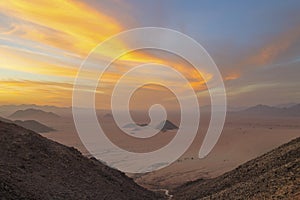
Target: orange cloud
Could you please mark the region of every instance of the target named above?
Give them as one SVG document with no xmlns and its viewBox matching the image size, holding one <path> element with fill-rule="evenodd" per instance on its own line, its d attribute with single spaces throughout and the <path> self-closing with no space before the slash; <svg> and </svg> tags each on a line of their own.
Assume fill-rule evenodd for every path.
<svg viewBox="0 0 300 200">
<path fill-rule="evenodd" d="M 201 90 L 206 87 L 205 86 L 206 82 L 211 80 L 212 79 L 212 75 L 203 71 L 202 71 L 200 75 L 197 70 L 189 63 L 183 59 L 163 51 L 158 56 L 154 56 L 152 55 L 148 52 L 143 52 L 135 51 L 137 52 L 132 52 L 124 55 L 119 58 L 119 61 L 115 62 L 120 66 L 122 66 L 117 69 L 122 70 L 126 70 L 122 72 L 124 72 L 128 71 L 128 68 L 142 64 L 150 63 L 154 63 L 161 64 L 167 66 L 173 67 L 174 69 L 178 71 L 186 77 L 191 83 L 192 87 L 196 90 Z M 145 75 L 149 73 L 155 73 L 155 71 L 151 70 L 150 70 L 146 72 L 145 71 Z M 141 78 L 146 78 L 147 76 L 143 77 Z M 126 66 L 125 68 L 123 67 Z M 177 83 L 172 83 L 175 84 Z"/>
<path fill-rule="evenodd" d="M 40 82 L 28 81 L 17 81 L 11 80 L 9 81 L 0 81 L 0 104 L 21 104 L 25 102 L 30 103 L 34 103 L 42 105 L 62 105 L 66 106 L 71 104 L 71 94 L 73 86 L 71 84 L 63 83 Z M 61 98 L 56 98 L 59 96 Z"/>
<path fill-rule="evenodd" d="M 0 8 L 2 12 L 9 16 L 20 20 L 22 22 L 16 25 L 15 34 L 19 34 L 23 37 L 28 39 L 57 47 L 63 49 L 85 55 L 100 42 L 113 34 L 118 33 L 122 28 L 118 22 L 112 18 L 78 1 L 66 0 L 43 1 L 37 0 L 26 1 L 20 0 L 8 0 L 6 1 L 0 1 Z"/>
<path fill-rule="evenodd" d="M 49 105 L 66 106 L 70 106 L 72 101 L 73 84 L 69 83 L 59 82 L 40 81 L 20 80 L 0 80 L 0 104 L 23 104 L 24 102 L 29 103 L 33 103 L 41 105 Z M 94 92 L 89 85 L 82 85 L 78 88 L 85 91 Z M 100 94 L 103 92 L 97 89 L 96 94 Z"/>
<path fill-rule="evenodd" d="M 234 80 L 240 77 L 240 74 L 238 73 L 231 73 L 227 75 L 224 77 L 224 80 L 227 80 L 225 81 L 230 80 Z"/>
<path fill-rule="evenodd" d="M 15 34 L 27 39 L 54 46 L 68 51 L 85 55 L 99 43 L 114 34 L 122 30 L 122 26 L 114 19 L 84 4 L 77 1 L 66 0 L 42 1 L 32 0 L 34 1 L 9 0 L 4 2 L 0 2 L 0 9 L 6 14 L 20 20 L 25 23 L 17 23 L 15 30 L 11 34 Z M 136 53 L 134 54 L 127 54 L 119 58 L 126 66 L 130 63 L 139 64 L 149 62 L 164 64 L 172 66 L 183 73 L 188 77 L 202 79 L 195 71 L 185 67 L 186 63 L 178 63 L 166 58 L 160 58 L 156 56 L 152 56 L 146 53 Z M 22 67 L 29 71 L 46 73 L 59 72 L 56 74 L 67 74 L 74 75 L 75 72 L 69 71 L 65 73 L 65 69 L 62 69 L 62 73 L 52 65 L 48 63 L 38 63 L 28 62 L 35 67 Z M 108 48 L 106 52 L 101 52 L 102 56 L 109 58 L 111 52 L 114 48 Z M 126 44 L 124 44 L 120 41 L 114 45 L 124 48 L 126 48 Z M 11 66 L 22 66 L 20 62 Z M 48 66 L 53 66 L 53 70 L 48 70 Z M 37 67 L 38 65 L 44 67 Z"/>
<path fill-rule="evenodd" d="M 59 0 L 47 1 L 33 0 L 29 1 L 19 0 L 9 0 L 5 1 L 0 1 L 0 12 L 12 18 L 12 23 L 14 28 L 4 34 L 26 40 L 34 41 L 39 49 L 39 44 L 50 46 L 66 51 L 65 58 L 70 54 L 85 56 L 98 44 L 112 35 L 122 31 L 123 27 L 117 20 L 104 14 L 85 4 L 74 0 Z M 69 83 L 76 77 L 78 66 L 71 65 L 63 60 L 59 61 L 49 57 L 10 48 L 6 48 L 0 47 L 0 69 L 7 69 L 41 75 L 45 75 L 55 77 L 58 82 L 54 83 L 45 82 L 23 81 L 1 82 L 1 102 L 18 103 L 31 102 L 29 103 L 57 104 L 59 100 L 64 104 L 70 104 L 71 92 L 71 85 L 65 85 L 64 81 Z M 188 79 L 195 90 L 203 90 L 205 87 L 204 77 L 207 81 L 212 79 L 212 75 L 202 72 L 201 75 L 185 61 L 171 56 L 158 55 L 153 55 L 148 52 L 134 52 L 120 57 L 116 65 L 117 70 L 105 73 L 101 80 L 110 88 L 119 78 L 122 74 L 134 66 L 149 62 L 162 64 L 174 67 Z M 106 52 L 101 52 L 100 58 L 109 59 L 114 48 L 109 48 Z M 128 83 L 143 81 L 146 77 L 133 77 Z M 86 72 L 85 76 L 90 79 L 99 78 L 92 72 Z M 115 45 L 124 49 L 127 45 L 121 41 L 117 41 Z M 108 89 L 103 89 L 103 92 L 109 93 Z M 89 90 L 88 86 L 82 89 Z M 23 78 L 28 81 L 28 76 Z M 169 84 L 177 84 L 170 81 Z M 151 87 L 155 90 L 158 87 Z"/>
</svg>

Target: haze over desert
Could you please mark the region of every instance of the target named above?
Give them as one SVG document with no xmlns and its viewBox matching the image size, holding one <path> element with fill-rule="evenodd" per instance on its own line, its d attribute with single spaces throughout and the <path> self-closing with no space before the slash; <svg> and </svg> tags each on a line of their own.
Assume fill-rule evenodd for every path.
<svg viewBox="0 0 300 200">
<path fill-rule="evenodd" d="M 29 0 L 0 0 L 0 200 L 178 200 L 257 200 L 261 199 L 300 200 L 300 39 L 300 0 L 262 0 L 227 1 L 191 0 L 181 1 L 141 0 Z"/>
</svg>

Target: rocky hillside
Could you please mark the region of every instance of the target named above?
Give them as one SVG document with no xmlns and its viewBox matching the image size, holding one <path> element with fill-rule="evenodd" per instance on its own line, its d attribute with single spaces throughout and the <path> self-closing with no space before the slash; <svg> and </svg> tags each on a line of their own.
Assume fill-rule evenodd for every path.
<svg viewBox="0 0 300 200">
<path fill-rule="evenodd" d="M 187 183 L 175 190 L 174 195 L 174 199 L 254 199 L 300 199 L 300 138 L 298 138 L 274 150 L 244 164 L 234 170 L 214 179 L 206 180 L 199 180 Z"/>
<path fill-rule="evenodd" d="M 33 132 L 13 124 L 0 122 L 0 199 L 70 199 L 74 200 L 78 199 L 82 200 L 87 199 L 112 199 L 116 200 L 121 199 L 160 199 L 160 196 L 137 185 L 134 181 L 115 169 L 111 169 L 95 159 L 89 159 L 83 156 L 75 148 L 70 148 L 49 140 Z"/>
</svg>

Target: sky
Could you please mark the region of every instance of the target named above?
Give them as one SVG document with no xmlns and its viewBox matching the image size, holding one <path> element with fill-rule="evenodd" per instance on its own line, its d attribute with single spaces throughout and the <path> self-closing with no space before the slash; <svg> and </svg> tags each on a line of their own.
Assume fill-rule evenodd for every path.
<svg viewBox="0 0 300 200">
<path fill-rule="evenodd" d="M 113 35 L 132 28 L 147 27 L 162 27 L 177 30 L 193 38 L 205 48 L 217 65 L 223 78 L 226 89 L 229 106 L 246 106 L 258 104 L 264 104 L 273 105 L 292 102 L 300 102 L 300 11 L 300 0 L 276 0 L 230 1 L 188 0 L 184 1 L 176 0 L 103 0 L 99 1 L 93 0 L 78 1 L 72 0 L 55 0 L 51 1 L 37 0 L 27 1 L 19 0 L 0 1 L 0 104 L 31 104 L 65 106 L 71 106 L 73 86 L 79 67 L 91 50 L 103 41 Z M 186 61 L 169 53 L 146 50 L 124 55 L 117 60 L 109 71 L 101 78 L 105 86 L 97 90 L 97 95 L 100 95 L 99 107 L 107 108 L 113 86 L 123 73 L 136 65 L 152 62 L 170 65 L 182 73 L 190 81 L 191 85 L 199 97 L 200 104 L 208 104 L 207 95 L 204 79 L 210 80 L 213 75 L 203 73 L 201 77 Z M 175 102 L 169 102 L 172 96 L 164 87 L 149 85 L 143 90 L 143 95 L 137 95 L 137 102 L 152 102 L 151 98 L 155 97 L 171 105 Z M 158 81 L 163 79 L 166 84 L 176 84 L 168 74 L 152 71 L 148 72 L 157 75 Z M 113 53 L 108 50 L 98 57 L 105 59 L 110 57 Z M 132 83 L 141 81 L 146 78 L 143 75 L 131 78 Z M 86 76 L 95 79 L 93 71 L 88 71 Z M 88 90 L 89 80 L 82 86 L 82 90 Z M 127 47 L 126 42 L 120 41 L 117 45 Z"/>
</svg>

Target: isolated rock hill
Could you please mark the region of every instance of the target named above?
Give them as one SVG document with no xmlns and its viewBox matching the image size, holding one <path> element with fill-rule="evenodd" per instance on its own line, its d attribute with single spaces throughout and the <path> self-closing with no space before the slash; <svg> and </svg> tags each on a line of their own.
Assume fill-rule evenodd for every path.
<svg viewBox="0 0 300 200">
<path fill-rule="evenodd" d="M 171 130 L 177 130 L 178 128 L 177 126 L 170 121 L 168 120 L 166 120 L 161 122 L 155 127 L 154 128 L 163 131 L 161 132 L 165 132 Z M 134 130 L 140 130 L 140 127 L 144 127 L 148 125 L 147 123 L 137 124 L 130 123 L 125 125 L 124 124 L 123 128 L 130 128 Z"/>
<path fill-rule="evenodd" d="M 156 129 L 158 129 L 162 131 L 163 132 L 165 132 L 169 130 L 174 130 L 178 129 L 178 127 L 170 121 L 169 120 L 165 120 L 167 121 L 164 121 L 157 125 Z"/>
<path fill-rule="evenodd" d="M 8 123 L 14 123 L 20 126 L 33 131 L 39 133 L 47 133 L 53 131 L 55 131 L 56 130 L 52 128 L 45 125 L 34 120 L 24 120 L 26 121 L 16 120 L 14 121 L 10 120 L 0 117 L 0 121 Z"/>
<path fill-rule="evenodd" d="M 300 199 L 300 137 L 286 144 L 279 147 L 274 150 L 248 162 L 229 172 L 216 178 L 207 180 L 198 180 L 184 184 L 175 190 L 174 195 L 175 199 L 228 199 L 232 200 L 239 199 L 289 199 L 293 200 Z"/>
<path fill-rule="evenodd" d="M 156 194 L 141 187 L 123 173 L 108 167 L 95 159 L 90 159 L 83 156 L 76 149 L 67 147 L 47 139 L 34 132 L 28 130 L 14 124 L 0 122 L 0 199 L 21 199 L 70 199 L 74 200 L 95 199 L 112 199 L 116 200 L 123 199 L 160 199 L 161 197 Z"/>
<path fill-rule="evenodd" d="M 13 114 L 9 116 L 9 118 L 14 119 L 56 119 L 60 117 L 60 116 L 52 112 L 46 112 L 42 110 L 36 109 L 28 109 L 24 110 L 19 110 L 13 113 Z"/>
</svg>

